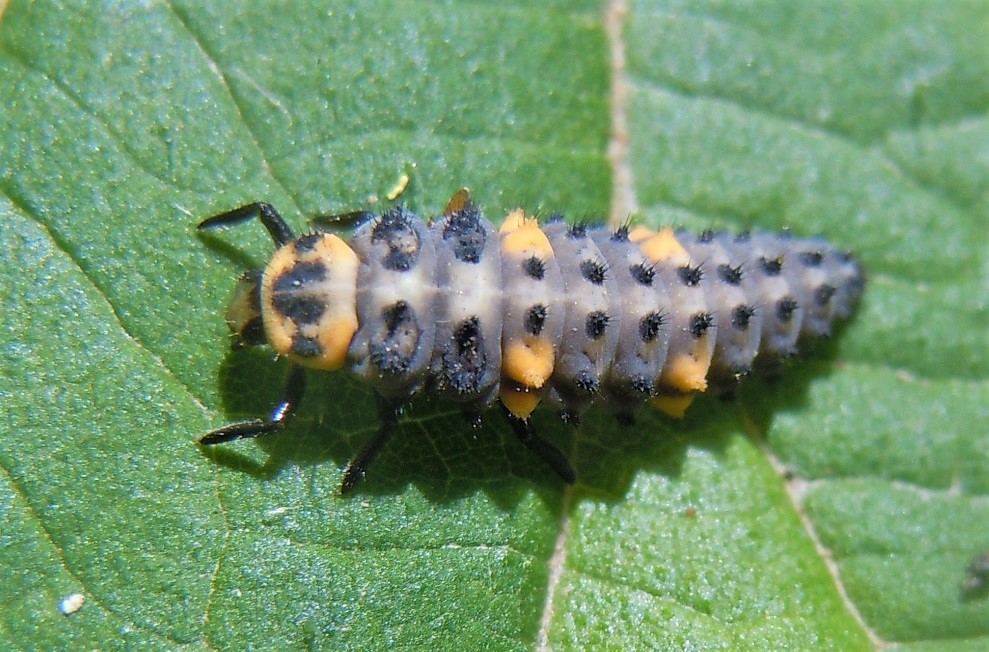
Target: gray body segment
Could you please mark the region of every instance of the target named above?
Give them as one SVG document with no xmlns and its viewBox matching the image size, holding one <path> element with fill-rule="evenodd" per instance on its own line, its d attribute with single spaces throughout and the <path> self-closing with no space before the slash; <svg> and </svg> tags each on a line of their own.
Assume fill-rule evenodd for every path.
<svg viewBox="0 0 989 652">
<path fill-rule="evenodd" d="M 465 405 L 465 409 L 479 413 L 495 398 L 499 387 L 502 327 L 502 276 L 498 234 L 492 226 L 475 207 L 468 205 L 464 209 L 442 217 L 432 224 L 429 230 L 437 251 L 436 286 L 443 289 L 435 295 L 434 315 L 436 320 L 435 344 L 431 365 L 431 373 L 435 381 L 435 390 L 439 396 Z"/>
<path fill-rule="evenodd" d="M 621 326 L 621 311 L 613 306 L 621 299 L 621 291 L 617 282 L 609 271 L 607 262 L 585 227 L 572 227 L 560 220 L 543 227 L 562 272 L 563 290 L 559 304 L 565 317 L 563 332 L 559 345 L 551 383 L 550 403 L 561 409 L 579 413 L 592 402 L 600 390 L 602 381 L 613 363 Z"/>
<path fill-rule="evenodd" d="M 660 280 L 654 268 L 635 243 L 605 230 L 594 230 L 592 237 L 608 264 L 608 275 L 614 283 L 618 295 L 612 300 L 611 311 L 618 323 L 618 335 L 614 357 L 606 373 L 604 395 L 616 412 L 627 414 L 653 393 L 667 356 L 671 335 L 671 315 L 673 308 L 664 284 Z"/>
</svg>

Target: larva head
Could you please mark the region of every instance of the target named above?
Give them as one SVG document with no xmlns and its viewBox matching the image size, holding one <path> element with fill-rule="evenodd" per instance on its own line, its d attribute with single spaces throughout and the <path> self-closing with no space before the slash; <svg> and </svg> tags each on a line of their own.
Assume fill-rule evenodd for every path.
<svg viewBox="0 0 989 652">
<path fill-rule="evenodd" d="M 265 338 L 277 352 L 307 367 L 329 370 L 340 368 L 344 363 L 349 346 L 358 326 L 356 305 L 358 258 L 348 245 L 336 235 L 319 233 L 301 237 L 281 247 L 274 255 L 261 275 L 258 297 Z"/>
</svg>

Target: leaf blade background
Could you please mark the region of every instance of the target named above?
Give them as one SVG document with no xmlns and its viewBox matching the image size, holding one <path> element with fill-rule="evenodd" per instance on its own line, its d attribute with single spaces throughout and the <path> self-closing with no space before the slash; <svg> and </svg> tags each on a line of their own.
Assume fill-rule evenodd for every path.
<svg viewBox="0 0 989 652">
<path fill-rule="evenodd" d="M 444 407 L 417 404 L 359 497 L 336 499 L 337 470 L 375 427 L 368 392 L 337 376 L 316 381 L 301 417 L 284 437 L 202 456 L 191 443 L 198 433 L 229 418 L 261 412 L 278 394 L 282 371 L 262 352 L 228 356 L 217 308 L 245 263 L 261 264 L 271 249 L 251 228 L 197 240 L 190 229 L 203 216 L 260 196 L 277 204 L 298 228 L 309 213 L 358 207 L 414 163 L 408 203 L 433 213 L 455 187 L 467 183 L 492 217 L 518 203 L 579 216 L 605 215 L 611 195 L 607 44 L 598 4 L 501 7 L 393 2 L 330 8 L 259 3 L 234 16 L 225 5 L 124 4 L 105 11 L 78 5 L 14 2 L 0 21 L 0 87 L 9 118 L 0 146 L 4 265 L 2 391 L 10 434 L 0 444 L 4 481 L 4 575 L 18 579 L 2 624 L 10 639 L 42 643 L 273 644 L 326 647 L 451 645 L 464 640 L 495 649 L 592 644 L 658 644 L 759 649 L 829 642 L 848 648 L 867 646 L 866 634 L 848 613 L 799 515 L 806 513 L 868 626 L 881 640 L 980 643 L 989 628 L 982 604 L 957 595 L 966 560 L 985 547 L 986 433 L 970 426 L 985 416 L 986 327 L 986 129 L 985 20 L 974 3 L 936 12 L 923 3 L 831 10 L 813 6 L 632 3 L 626 16 L 631 163 L 644 221 L 698 227 L 752 225 L 821 233 L 862 253 L 872 280 L 860 315 L 833 346 L 789 374 L 785 388 L 751 383 L 733 408 L 703 400 L 681 425 L 648 415 L 631 431 L 621 430 L 599 409 L 575 436 L 542 415 L 539 426 L 573 453 L 583 484 L 567 494 L 492 420 L 475 437 Z M 547 620 L 541 617 L 560 531 L 566 554 Z M 68 620 L 54 610 L 59 597 L 78 590 L 91 598 Z M 773 454 L 797 475 L 787 494 L 771 462 Z M 913 602 L 891 599 L 909 589 Z"/>
</svg>

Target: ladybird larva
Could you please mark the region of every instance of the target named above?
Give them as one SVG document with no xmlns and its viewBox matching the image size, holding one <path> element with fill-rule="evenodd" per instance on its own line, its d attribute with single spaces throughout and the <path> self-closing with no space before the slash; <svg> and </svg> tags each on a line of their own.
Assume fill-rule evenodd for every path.
<svg viewBox="0 0 989 652">
<path fill-rule="evenodd" d="M 292 363 L 283 398 L 268 418 L 234 423 L 208 433 L 199 442 L 207 445 L 276 432 L 290 420 L 303 394 L 306 369 L 348 369 L 378 392 L 383 422 L 378 433 L 346 467 L 341 492 L 352 489 L 394 429 L 400 407 L 417 393 L 428 392 L 459 405 L 472 425 L 496 398 L 502 403 L 517 436 L 569 483 L 576 475 L 563 453 L 533 433 L 529 417 L 538 404 L 546 403 L 572 423 L 594 402 L 601 402 L 622 419 L 629 419 L 640 403 L 651 402 L 668 415 L 679 417 L 698 393 L 733 384 L 751 369 L 756 357 L 793 355 L 799 340 L 828 334 L 836 320 L 849 317 L 865 285 L 858 260 L 822 241 L 763 233 L 683 232 L 622 227 L 613 232 L 552 218 L 543 225 L 515 209 L 497 230 L 463 190 L 455 194 L 439 219 L 429 224 L 400 205 L 381 214 L 347 213 L 359 222 L 349 241 L 321 230 L 297 237 L 269 203 L 255 202 L 205 220 L 198 228 L 205 231 L 258 217 L 279 248 L 264 269 L 251 271 L 239 278 L 226 318 L 240 345 L 268 344 Z"/>
</svg>

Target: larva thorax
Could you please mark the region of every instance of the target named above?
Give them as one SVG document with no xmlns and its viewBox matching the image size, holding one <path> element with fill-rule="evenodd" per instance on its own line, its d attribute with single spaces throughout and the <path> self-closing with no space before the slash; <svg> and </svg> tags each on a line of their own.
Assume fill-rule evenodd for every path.
<svg viewBox="0 0 989 652">
<path fill-rule="evenodd" d="M 348 368 L 393 403 L 425 390 L 462 405 L 466 414 L 478 415 L 498 396 L 513 416 L 526 419 L 540 401 L 547 403 L 567 417 L 575 417 L 598 398 L 619 415 L 630 415 L 638 404 L 650 400 L 670 415 L 680 416 L 696 393 L 705 391 L 710 383 L 727 384 L 749 371 L 757 355 L 791 355 L 800 337 L 826 335 L 835 319 L 847 317 L 862 290 L 863 278 L 858 262 L 821 241 L 763 234 L 690 233 L 621 228 L 614 232 L 551 219 L 542 226 L 517 209 L 498 231 L 465 196 L 429 225 L 401 206 L 367 219 L 346 242 L 329 232 L 303 236 L 282 245 L 263 272 L 244 275 L 228 313 L 228 325 L 249 344 L 264 342 L 301 365 L 322 369 Z"/>
</svg>

